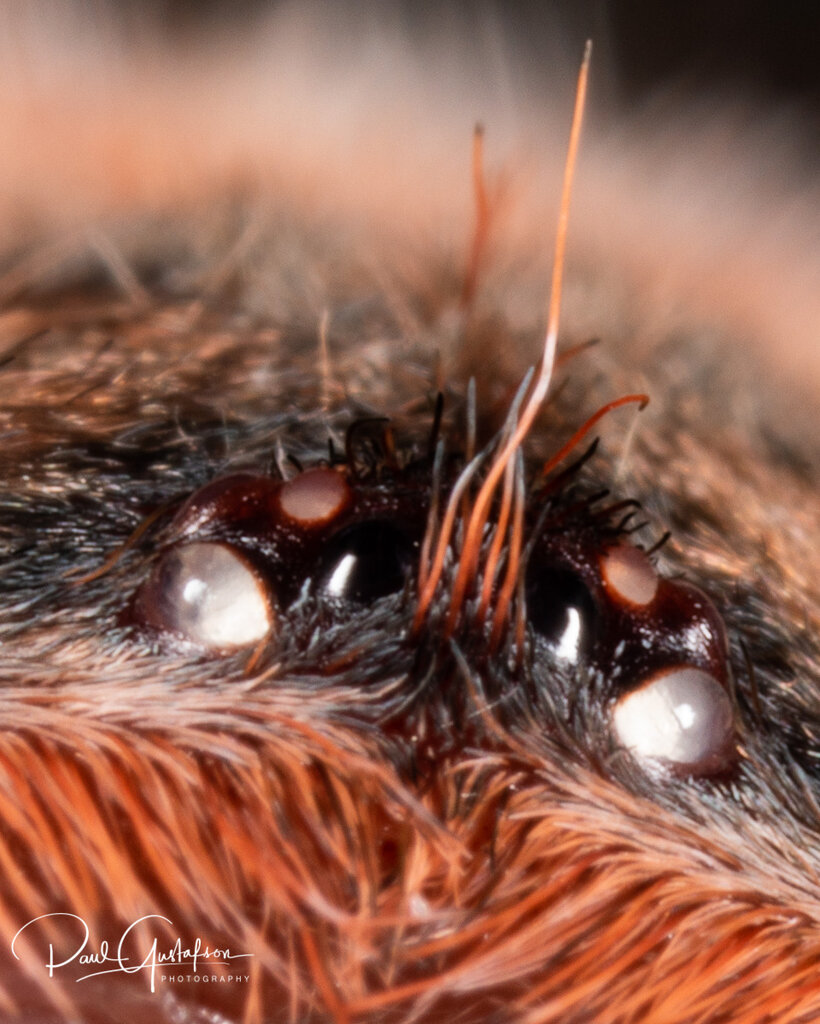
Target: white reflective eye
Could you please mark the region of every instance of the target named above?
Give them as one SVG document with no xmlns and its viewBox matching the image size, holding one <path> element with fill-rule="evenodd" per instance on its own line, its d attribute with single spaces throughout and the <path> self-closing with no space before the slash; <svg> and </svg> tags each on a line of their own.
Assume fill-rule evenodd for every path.
<svg viewBox="0 0 820 1024">
<path fill-rule="evenodd" d="M 217 543 L 197 542 L 176 548 L 166 554 L 159 568 L 157 592 L 164 626 L 197 644 L 211 648 L 222 648 L 246 645 L 262 639 L 271 628 L 273 617 L 270 604 L 259 580 L 240 556 L 225 545 Z"/>
<path fill-rule="evenodd" d="M 623 697 L 614 708 L 612 723 L 617 739 L 639 759 L 658 759 L 695 771 L 709 771 L 730 752 L 733 733 L 733 713 L 730 700 L 724 688 L 707 672 L 691 667 L 683 667 L 656 674 L 638 689 Z"/>
<path fill-rule="evenodd" d="M 658 586 L 658 576 L 647 555 L 641 549 L 622 544 L 608 550 L 601 558 L 602 577 L 609 593 L 618 600 L 637 605 L 646 605 L 654 599 Z"/>
</svg>

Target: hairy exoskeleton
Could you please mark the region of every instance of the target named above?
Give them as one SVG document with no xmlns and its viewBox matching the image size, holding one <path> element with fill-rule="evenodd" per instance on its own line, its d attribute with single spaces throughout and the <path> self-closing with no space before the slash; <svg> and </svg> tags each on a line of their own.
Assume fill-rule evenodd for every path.
<svg viewBox="0 0 820 1024">
<path fill-rule="evenodd" d="M 599 417 L 580 418 L 554 389 L 563 228 L 546 342 L 540 363 L 511 394 L 497 431 L 479 439 L 475 398 L 451 385 L 443 414 L 428 367 L 393 367 L 387 406 L 378 340 L 363 350 L 348 335 L 359 393 L 329 402 L 301 324 L 257 324 L 227 307 L 208 308 L 174 295 L 148 311 L 96 296 L 90 284 L 21 303 L 16 356 L 2 369 L 6 382 L 1 762 L 0 919 L 4 1013 L 37 1021 L 499 1021 L 812 1021 L 820 1011 L 816 748 L 820 732 L 809 635 L 792 644 L 753 577 L 764 516 L 749 498 L 776 481 L 798 496 L 812 491 L 784 465 L 727 482 L 738 453 L 711 447 L 695 416 L 680 431 L 672 410 L 662 430 L 637 443 L 633 489 L 614 488 L 602 453 L 576 447 Z M 158 935 L 167 949 L 179 935 L 247 955 L 242 984 L 171 983 L 119 972 L 75 984 L 73 975 L 46 976 L 43 949 L 77 946 L 78 917 L 113 943 L 134 920 L 132 957 Z M 635 529 L 635 496 L 656 523 L 688 538 L 676 553 Z M 729 566 L 709 546 L 717 508 L 738 542 Z M 699 479 L 690 484 L 680 466 L 696 450 Z"/>
<path fill-rule="evenodd" d="M 725 631 L 719 615 L 703 593 L 687 585 L 660 581 L 645 553 L 626 544 L 629 500 L 600 507 L 601 495 L 571 501 L 563 486 L 580 464 L 552 479 L 551 474 L 581 438 L 608 410 L 647 396 L 627 396 L 600 409 L 540 470 L 540 481 L 526 481 L 521 448 L 550 386 L 555 361 L 568 201 L 586 87 L 586 62 L 581 75 L 565 187 L 547 339 L 540 366 L 522 384 L 496 441 L 475 455 L 475 408 L 468 409 L 467 457 L 447 457 L 444 439 L 439 440 L 441 397 L 426 458 L 400 462 L 388 426 L 357 459 L 357 440 L 367 440 L 367 420 L 349 428 L 343 457 L 331 452 L 326 464 L 280 479 L 247 473 L 220 478 L 194 493 L 176 513 L 168 529 L 165 552 L 137 596 L 131 613 L 138 624 L 184 644 L 215 650 L 258 645 L 245 670 L 250 670 L 280 633 L 290 632 L 292 617 L 344 623 L 352 610 L 404 590 L 411 574 L 417 598 L 409 638 L 429 632 L 466 667 L 458 640 L 493 657 L 507 633 L 506 672 L 523 668 L 528 601 L 538 633 L 562 666 L 589 672 L 587 700 L 608 709 L 620 691 L 622 698 L 611 714 L 614 738 L 642 756 L 680 766 L 690 774 L 715 774 L 734 757 L 734 732 Z M 418 708 L 451 688 L 436 653 L 435 670 L 423 668 L 418 657 L 409 675 L 436 674 L 417 692 L 406 682 L 404 696 L 419 752 L 469 745 L 469 723 L 452 720 L 448 738 L 440 722 L 417 721 Z M 449 559 L 452 582 L 443 601 L 435 599 Z M 469 671 L 454 686 L 458 692 L 470 683 Z M 396 729 L 399 712 L 394 710 L 389 724 Z"/>
</svg>

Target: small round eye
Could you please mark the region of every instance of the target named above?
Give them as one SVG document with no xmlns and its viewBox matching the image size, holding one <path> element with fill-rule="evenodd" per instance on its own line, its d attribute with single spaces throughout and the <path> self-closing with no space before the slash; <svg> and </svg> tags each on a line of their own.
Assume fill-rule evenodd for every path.
<svg viewBox="0 0 820 1024">
<path fill-rule="evenodd" d="M 223 543 L 195 542 L 171 549 L 164 556 L 138 598 L 138 615 L 151 625 L 176 634 L 202 647 L 220 649 L 243 646 L 261 640 L 269 631 L 273 622 L 272 608 L 261 582 L 241 556 Z"/>
<path fill-rule="evenodd" d="M 322 568 L 318 576 L 318 589 L 327 596 L 345 602 L 367 604 L 401 590 L 408 576 L 412 562 L 412 549 L 408 538 L 390 522 L 378 520 L 358 524 L 341 531 L 329 541 L 322 559 Z"/>
<path fill-rule="evenodd" d="M 619 544 L 606 552 L 601 559 L 601 575 L 609 594 L 619 602 L 641 606 L 649 604 L 654 598 L 658 590 L 659 578 L 646 553 L 640 549 L 624 544 Z"/>
<path fill-rule="evenodd" d="M 707 672 L 691 667 L 679 667 L 652 676 L 645 684 L 620 699 L 613 712 L 613 727 L 618 740 L 637 758 L 663 761 L 694 774 L 706 774 L 721 768 L 731 752 L 734 730 L 732 705 L 725 689 Z"/>
<path fill-rule="evenodd" d="M 597 612 L 595 601 L 589 589 L 575 572 L 561 568 L 540 568 L 535 571 L 528 571 L 526 594 L 528 618 L 534 630 L 550 644 L 556 657 L 574 663 L 590 653 Z"/>
<path fill-rule="evenodd" d="M 303 526 L 315 526 L 335 518 L 350 498 L 350 489 L 340 474 L 328 468 L 316 468 L 307 471 L 282 485 L 279 497 L 280 508 L 291 519 Z"/>
</svg>

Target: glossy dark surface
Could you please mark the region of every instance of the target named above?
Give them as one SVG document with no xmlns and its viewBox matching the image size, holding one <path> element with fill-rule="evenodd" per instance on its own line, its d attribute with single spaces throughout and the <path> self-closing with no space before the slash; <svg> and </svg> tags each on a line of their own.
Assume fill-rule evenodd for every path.
<svg viewBox="0 0 820 1024">
<path fill-rule="evenodd" d="M 590 727 L 610 734 L 617 748 L 622 736 L 639 737 L 627 744 L 640 762 L 642 750 L 650 750 L 653 764 L 664 762 L 663 741 L 641 739 L 641 708 L 663 709 L 649 689 L 659 680 L 694 679 L 693 700 L 703 696 L 705 678 L 727 694 L 690 707 L 680 686 L 673 689 L 680 707 L 668 721 L 670 770 L 678 770 L 676 751 L 703 751 L 696 761 L 684 761 L 682 770 L 691 775 L 722 773 L 733 759 L 733 730 L 710 724 L 708 708 L 731 709 L 727 640 L 721 616 L 709 598 L 691 583 L 657 577 L 652 561 L 629 544 L 621 518 L 624 502 L 596 513 L 594 498 L 579 502 L 566 496 L 533 493 L 526 532 L 529 546 L 524 574 L 525 646 L 516 656 L 534 704 L 556 687 L 566 714 L 578 700 L 594 709 Z M 358 478 L 344 467 L 312 467 L 288 481 L 244 472 L 210 482 L 188 497 L 157 535 L 157 558 L 129 608 L 133 624 L 171 642 L 188 639 L 178 625 L 182 618 L 167 587 L 167 567 L 179 546 L 216 542 L 235 552 L 255 575 L 278 626 L 264 641 L 275 658 L 277 646 L 287 637 L 289 616 L 304 629 L 327 628 L 321 671 L 327 674 L 351 657 L 365 658 L 369 633 L 337 662 L 332 629 L 404 592 L 404 626 L 395 632 L 397 644 L 406 650 L 404 670 L 410 679 L 414 658 L 432 646 L 449 598 L 445 579 L 429 620 L 411 627 L 420 559 L 430 504 L 429 472 L 416 467 Z M 470 734 L 459 718 L 462 701 L 452 666 L 440 668 L 433 694 L 447 705 L 453 736 L 427 739 L 431 757 Z M 469 604 L 454 626 L 454 638 L 478 662 L 485 661 L 490 681 L 496 656 Z M 388 730 L 415 736 L 424 713 L 424 688 L 400 729 L 394 719 Z M 612 723 L 625 698 L 645 690 L 645 699 L 632 703 L 628 728 L 619 733 Z M 486 617 L 493 614 L 502 575 L 497 574 Z M 517 649 L 510 615 L 504 650 Z M 314 509 L 314 489 L 321 514 L 293 515 L 293 508 Z M 483 582 L 480 571 L 469 591 L 477 598 Z M 522 680 L 505 682 L 504 700 Z M 720 738 L 719 749 L 710 749 L 711 735 Z M 282 502 L 283 489 L 299 500 Z M 218 646 L 203 649 L 218 655 Z M 701 729 L 703 742 L 691 731 Z"/>
</svg>

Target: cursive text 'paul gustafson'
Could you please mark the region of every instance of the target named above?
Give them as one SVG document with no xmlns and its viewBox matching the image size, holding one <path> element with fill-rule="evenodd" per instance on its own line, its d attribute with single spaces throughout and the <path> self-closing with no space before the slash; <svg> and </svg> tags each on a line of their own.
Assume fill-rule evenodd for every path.
<svg viewBox="0 0 820 1024">
<path fill-rule="evenodd" d="M 19 946 L 32 941 L 32 934 L 23 935 L 37 923 L 59 918 L 70 918 L 80 922 L 80 941 L 64 949 L 56 950 L 50 941 L 44 965 L 50 978 L 72 964 L 81 969 L 97 967 L 103 968 L 83 973 L 73 980 L 80 982 L 100 975 L 120 973 L 128 975 L 148 970 L 151 992 L 155 991 L 157 969 L 173 966 L 186 968 L 190 974 L 196 975 L 200 965 L 210 971 L 217 965 L 229 966 L 233 960 L 252 957 L 252 953 L 234 953 L 228 948 L 212 947 L 197 936 L 191 945 L 178 937 L 172 945 L 161 949 L 158 937 L 144 934 L 151 931 L 147 926 L 139 927 L 145 922 L 156 920 L 172 925 L 170 919 L 158 914 L 146 915 L 132 922 L 122 933 L 115 948 L 105 939 L 93 945 L 89 927 L 83 918 L 71 913 L 54 913 L 40 916 L 28 922 L 19 929 L 11 943 L 11 953 L 20 960 Z"/>
</svg>

